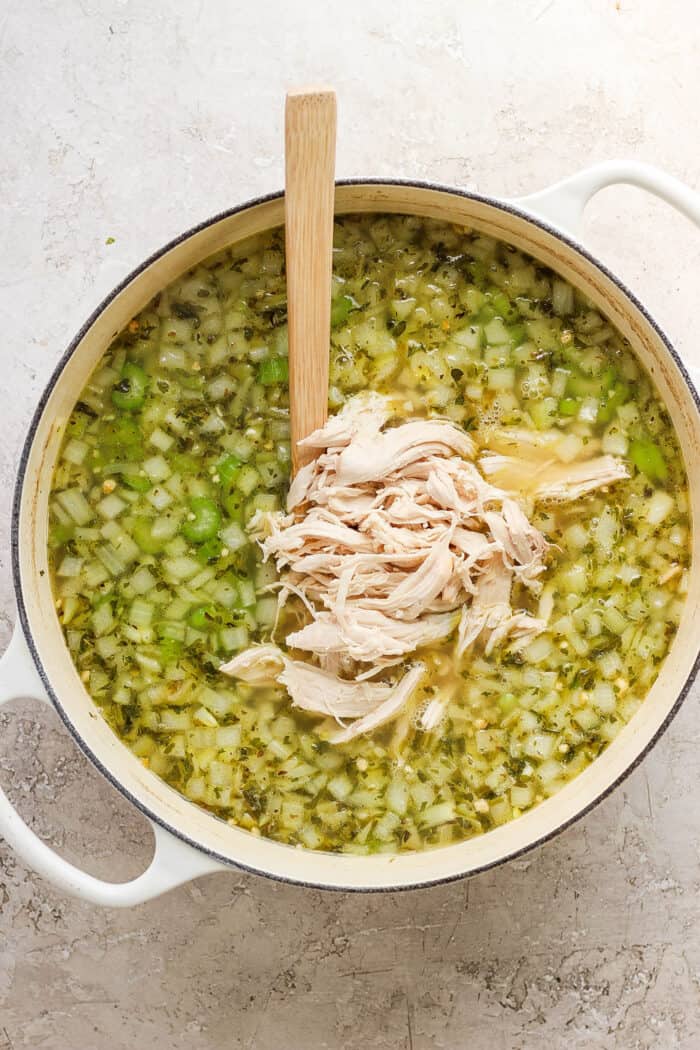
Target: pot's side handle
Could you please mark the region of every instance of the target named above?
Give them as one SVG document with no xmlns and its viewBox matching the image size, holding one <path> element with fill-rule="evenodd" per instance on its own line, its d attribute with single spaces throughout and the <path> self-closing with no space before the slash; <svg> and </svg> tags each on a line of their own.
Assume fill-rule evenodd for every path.
<svg viewBox="0 0 700 1050">
<path fill-rule="evenodd" d="M 583 213 L 588 202 L 599 191 L 613 184 L 628 184 L 646 190 L 670 204 L 700 227 L 700 195 L 673 176 L 651 165 L 640 162 L 618 160 L 600 163 L 584 169 L 544 190 L 512 201 L 516 205 L 575 237 L 579 236 Z"/>
<path fill-rule="evenodd" d="M 569 177 L 544 190 L 511 202 L 536 217 L 540 218 L 575 238 L 579 238 L 582 218 L 586 205 L 594 195 L 607 186 L 618 184 L 628 184 L 643 189 L 664 200 L 700 227 L 700 194 L 669 174 L 651 165 L 640 162 L 618 160 L 596 164 Z M 687 361 L 686 367 L 696 388 L 700 393 L 700 367 Z"/>
<path fill-rule="evenodd" d="M 148 868 L 138 877 L 125 883 L 109 883 L 84 872 L 61 857 L 40 839 L 21 818 L 4 792 L 0 788 L 0 835 L 29 866 L 62 890 L 93 904 L 110 907 L 127 907 L 145 902 L 199 876 L 226 869 L 225 865 L 194 849 L 157 825 L 152 823 L 155 840 L 154 856 Z M 0 706 L 14 698 L 27 697 L 51 703 L 34 666 L 21 626 L 17 623 L 9 646 L 0 660 Z"/>
</svg>

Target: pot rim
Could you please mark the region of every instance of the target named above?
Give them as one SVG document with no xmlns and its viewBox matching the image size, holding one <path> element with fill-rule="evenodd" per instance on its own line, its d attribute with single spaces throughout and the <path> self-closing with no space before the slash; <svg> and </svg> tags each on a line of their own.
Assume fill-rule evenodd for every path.
<svg viewBox="0 0 700 1050">
<path fill-rule="evenodd" d="M 20 565 L 20 513 L 26 468 L 38 426 L 47 403 L 69 360 L 95 322 L 120 293 L 147 269 L 170 251 L 204 230 L 239 213 L 284 197 L 284 191 L 273 191 L 219 212 L 187 229 L 153 252 L 121 280 L 101 301 L 84 322 L 65 350 L 44 387 L 32 417 L 23 443 L 14 486 L 10 528 L 12 578 L 19 619 L 32 660 L 54 708 L 80 749 L 113 787 L 146 817 L 195 850 L 230 867 L 277 881 L 314 889 L 361 893 L 384 893 L 427 888 L 470 878 L 520 857 L 551 840 L 580 820 L 600 804 L 636 769 L 666 731 L 686 698 L 700 669 L 700 644 L 691 668 L 673 704 L 652 736 L 625 769 L 589 802 L 566 820 L 524 845 L 467 871 L 395 885 L 332 885 L 271 872 L 231 858 L 197 842 L 135 796 L 125 784 L 111 773 L 74 725 L 52 685 L 31 630 L 22 588 Z M 398 186 L 439 192 L 481 203 L 530 223 L 567 245 L 610 280 L 640 314 L 657 335 L 686 385 L 697 413 L 700 418 L 700 397 L 682 360 L 663 329 L 627 285 L 571 235 L 510 201 L 427 180 L 380 177 L 354 177 L 336 180 L 336 186 Z"/>
</svg>

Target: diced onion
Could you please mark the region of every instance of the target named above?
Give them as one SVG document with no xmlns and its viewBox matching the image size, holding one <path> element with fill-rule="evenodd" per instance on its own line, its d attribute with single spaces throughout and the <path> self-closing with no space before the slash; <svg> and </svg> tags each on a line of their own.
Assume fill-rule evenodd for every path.
<svg viewBox="0 0 700 1050">
<path fill-rule="evenodd" d="M 647 511 L 647 520 L 651 525 L 656 526 L 660 525 L 673 511 L 675 507 L 675 502 L 672 496 L 664 490 L 657 490 L 649 500 Z"/>
</svg>

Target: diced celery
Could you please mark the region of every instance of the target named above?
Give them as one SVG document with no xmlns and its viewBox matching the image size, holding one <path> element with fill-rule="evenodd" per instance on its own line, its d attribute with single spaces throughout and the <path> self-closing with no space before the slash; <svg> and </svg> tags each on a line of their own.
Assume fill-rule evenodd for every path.
<svg viewBox="0 0 700 1050">
<path fill-rule="evenodd" d="M 258 492 L 253 496 L 252 503 L 253 509 L 269 513 L 279 510 L 279 499 L 275 494 Z"/>
<path fill-rule="evenodd" d="M 258 471 L 252 465 L 246 464 L 241 469 L 236 482 L 236 486 L 241 493 L 245 496 L 250 496 L 260 483 L 261 479 Z"/>
<path fill-rule="evenodd" d="M 256 604 L 256 595 L 255 586 L 252 580 L 248 579 L 241 579 L 238 583 L 238 602 L 241 607 L 250 607 Z"/>
<path fill-rule="evenodd" d="M 261 628 L 271 629 L 276 621 L 278 613 L 278 601 L 276 597 L 271 596 L 258 599 L 255 606 L 255 617 L 256 621 Z"/>
<path fill-rule="evenodd" d="M 674 510 L 676 506 L 673 496 L 669 493 L 663 490 L 657 490 L 652 496 L 649 501 L 646 514 L 646 518 L 650 525 L 655 527 L 661 524 Z"/>
<path fill-rule="evenodd" d="M 154 608 L 152 604 L 142 599 L 135 599 L 132 603 L 129 611 L 128 618 L 129 622 L 134 626 L 138 628 L 146 627 L 150 626 L 153 616 Z"/>
<path fill-rule="evenodd" d="M 529 402 L 528 406 L 528 410 L 537 429 L 541 430 L 545 430 L 551 427 L 556 418 L 558 407 L 556 399 L 552 397 L 546 397 L 539 400 Z"/>
<path fill-rule="evenodd" d="M 204 631 L 216 625 L 217 621 L 217 611 L 215 605 L 211 603 L 197 606 L 189 611 L 187 618 L 188 624 L 195 629 L 200 631 Z"/>
<path fill-rule="evenodd" d="M 183 535 L 192 543 L 200 543 L 213 538 L 217 535 L 221 522 L 221 514 L 215 501 L 205 496 L 191 498 L 190 505 L 190 511 L 182 526 Z"/>
<path fill-rule="evenodd" d="M 421 824 L 426 827 L 433 827 L 454 820 L 456 815 L 455 810 L 454 803 L 450 801 L 440 803 L 427 807 L 421 815 Z"/>
<path fill-rule="evenodd" d="M 83 494 L 79 489 L 75 488 L 56 493 L 55 497 L 60 505 L 74 522 L 79 525 L 85 525 L 94 518 L 94 513 Z"/>
<path fill-rule="evenodd" d="M 163 562 L 163 568 L 171 578 L 177 582 L 185 581 L 189 579 L 197 573 L 200 567 L 199 562 L 194 558 L 187 556 L 182 556 L 168 559 Z"/>
<path fill-rule="evenodd" d="M 105 519 L 114 519 L 126 509 L 127 503 L 115 493 L 108 495 L 97 504 L 97 510 Z"/>
<path fill-rule="evenodd" d="M 143 552 L 150 554 L 154 554 L 162 550 L 165 540 L 157 537 L 153 531 L 154 520 L 144 518 L 136 518 L 133 523 L 131 529 L 133 537 Z"/>
<path fill-rule="evenodd" d="M 560 316 L 566 316 L 572 313 L 574 309 L 574 299 L 573 288 L 567 282 L 557 279 L 552 282 L 552 304 L 554 313 Z"/>
<path fill-rule="evenodd" d="M 517 697 L 512 693 L 503 693 L 499 699 L 499 706 L 502 712 L 506 715 L 512 711 L 518 705 Z"/>
<path fill-rule="evenodd" d="M 629 457 L 634 466 L 652 480 L 657 481 L 665 481 L 668 476 L 668 468 L 660 447 L 654 442 L 646 438 L 641 438 L 632 441 L 629 448 Z"/>
<path fill-rule="evenodd" d="M 249 634 L 247 628 L 241 626 L 236 627 L 229 627 L 221 629 L 219 633 L 219 638 L 223 649 L 227 652 L 232 652 L 244 649 L 248 644 Z"/>
<path fill-rule="evenodd" d="M 480 324 L 470 324 L 457 330 L 452 336 L 452 341 L 459 346 L 463 347 L 471 351 L 480 351 L 483 339 L 483 330 Z"/>
<path fill-rule="evenodd" d="M 149 442 L 162 452 L 165 453 L 171 448 L 174 442 L 174 438 L 158 427 L 157 427 L 152 431 Z"/>
<path fill-rule="evenodd" d="M 486 341 L 489 345 L 511 345 L 511 337 L 508 329 L 505 323 L 499 318 L 495 318 L 484 326 L 484 333 Z"/>
<path fill-rule="evenodd" d="M 216 472 L 219 478 L 221 485 L 225 487 L 230 487 L 239 474 L 242 463 L 241 459 L 232 453 L 227 455 L 216 464 Z"/>
<path fill-rule="evenodd" d="M 114 386 L 111 397 L 115 406 L 126 411 L 135 411 L 143 405 L 145 399 L 148 383 L 147 377 L 143 369 L 135 363 L 127 362 L 122 368 L 120 381 Z"/>
<path fill-rule="evenodd" d="M 567 417 L 572 417 L 577 415 L 580 407 L 580 402 L 574 398 L 568 397 L 570 398 L 564 398 L 559 401 L 558 408 L 560 415 Z"/>
<path fill-rule="evenodd" d="M 585 396 L 580 404 L 578 411 L 578 418 L 581 422 L 590 423 L 594 423 L 598 420 L 599 402 L 597 398 L 590 396 Z"/>
<path fill-rule="evenodd" d="M 107 634 L 114 629 L 115 622 L 111 606 L 108 601 L 102 601 L 96 608 L 92 614 L 92 627 L 94 632 L 97 637 Z"/>
<path fill-rule="evenodd" d="M 287 383 L 289 376 L 289 366 L 287 357 L 273 357 L 262 361 L 258 371 L 258 381 L 264 386 L 269 386 L 281 383 Z"/>
<path fill-rule="evenodd" d="M 111 575 L 117 576 L 124 572 L 126 568 L 126 564 L 119 556 L 117 552 L 111 544 L 107 543 L 96 548 L 94 553 Z"/>
<path fill-rule="evenodd" d="M 76 438 L 71 438 L 64 447 L 62 455 L 63 459 L 75 465 L 81 465 L 85 459 L 89 451 L 89 444 Z"/>
<path fill-rule="evenodd" d="M 287 472 L 279 462 L 274 460 L 263 462 L 257 461 L 257 469 L 259 473 L 262 484 L 268 488 L 276 487 L 287 476 Z"/>
<path fill-rule="evenodd" d="M 345 324 L 350 313 L 353 309 L 357 309 L 358 305 L 356 301 L 350 295 L 341 295 L 332 301 L 331 308 L 331 328 L 337 328 Z"/>
<path fill-rule="evenodd" d="M 60 577 L 71 578 L 76 577 L 80 574 L 83 564 L 83 558 L 69 555 L 66 555 L 61 562 L 56 571 L 56 575 Z"/>
</svg>

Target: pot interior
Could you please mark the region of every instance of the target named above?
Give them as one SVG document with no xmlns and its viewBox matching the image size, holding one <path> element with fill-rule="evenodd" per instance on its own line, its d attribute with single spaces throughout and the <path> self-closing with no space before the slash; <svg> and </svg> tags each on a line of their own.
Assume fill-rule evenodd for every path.
<svg viewBox="0 0 700 1050">
<path fill-rule="evenodd" d="M 33 643 L 34 657 L 60 712 L 82 747 L 114 784 L 150 816 L 192 844 L 231 863 L 281 878 L 328 887 L 375 889 L 431 883 L 478 871 L 519 853 L 561 829 L 599 800 L 632 768 L 668 722 L 686 692 L 694 670 L 700 634 L 700 579 L 697 530 L 693 529 L 690 587 L 680 627 L 656 682 L 638 712 L 599 758 L 560 792 L 504 826 L 459 844 L 415 854 L 364 856 L 322 854 L 266 840 L 229 825 L 191 803 L 149 772 L 109 728 L 82 684 L 70 658 L 54 608 L 47 557 L 48 495 L 65 423 L 90 373 L 116 334 L 158 292 L 182 273 L 222 248 L 283 222 L 283 198 L 278 195 L 219 217 L 183 237 L 152 258 L 97 310 L 75 341 L 54 376 L 36 416 L 25 451 L 18 511 L 13 534 L 20 614 Z M 507 206 L 442 189 L 399 183 L 352 183 L 337 187 L 336 212 L 404 212 L 473 227 L 526 251 L 581 289 L 628 339 L 659 390 L 678 435 L 690 484 L 692 521 L 698 521 L 700 497 L 700 418 L 693 395 L 660 331 L 613 278 L 571 244 Z"/>
</svg>

